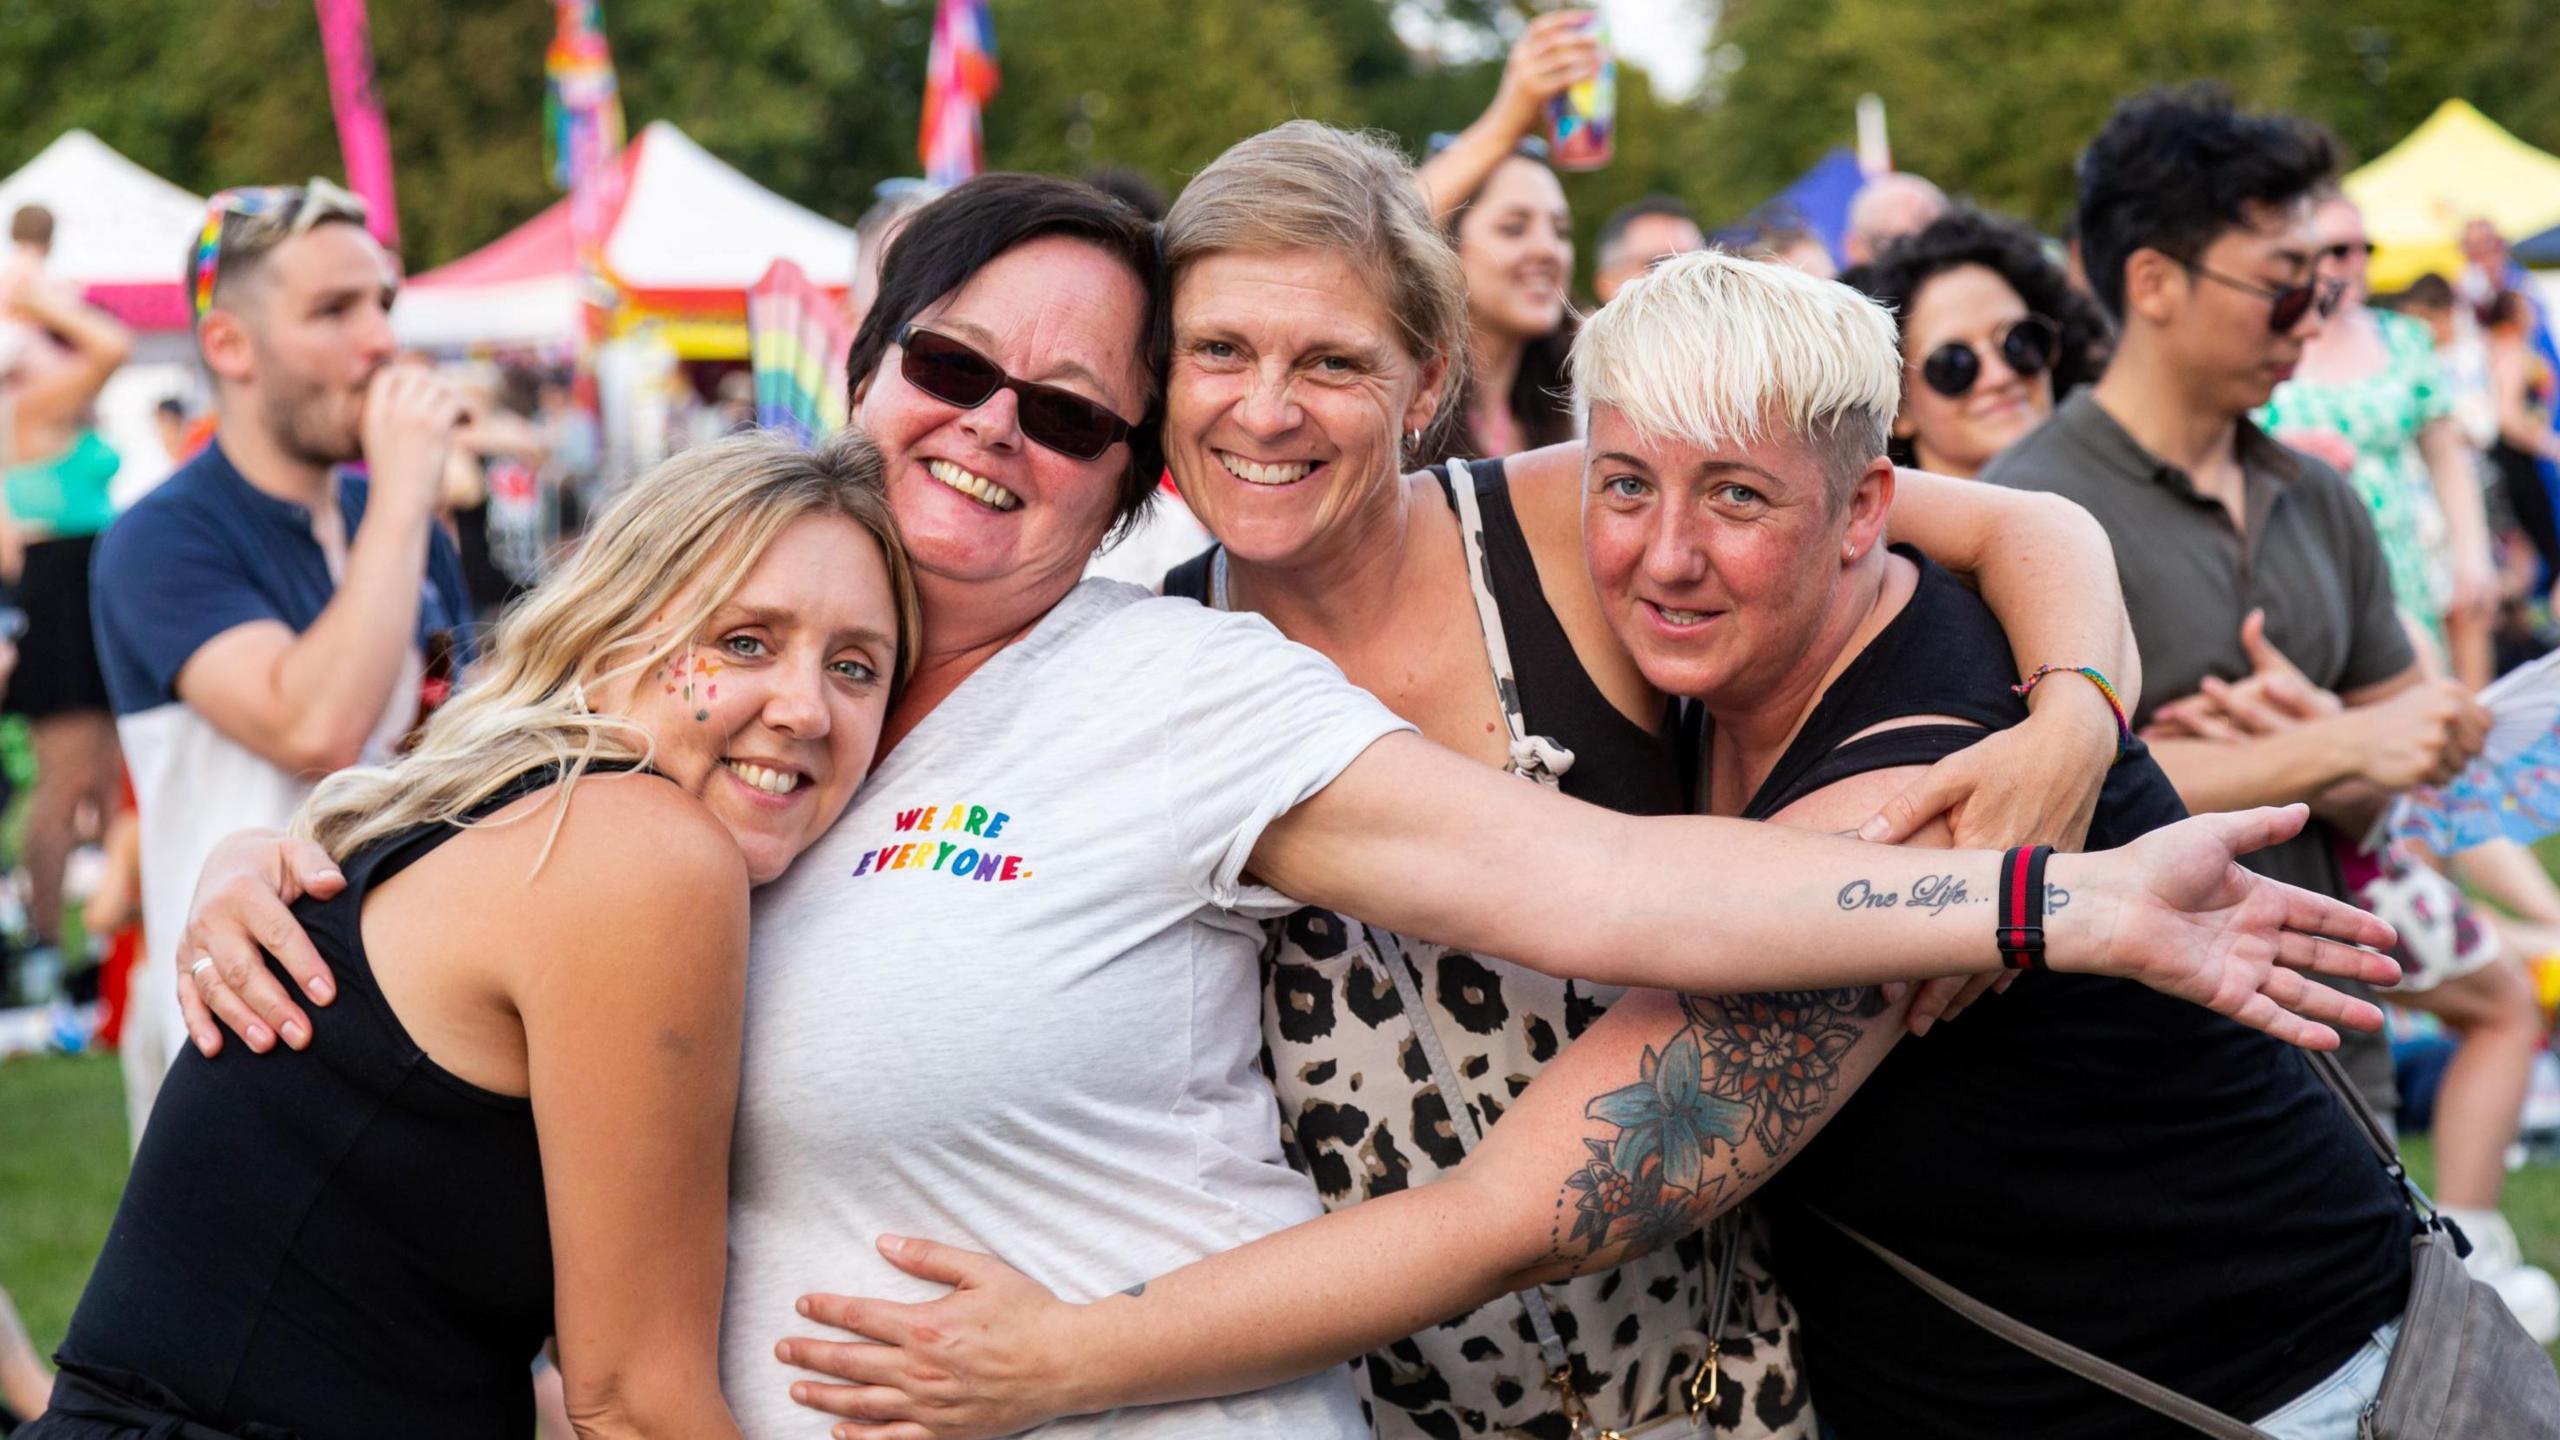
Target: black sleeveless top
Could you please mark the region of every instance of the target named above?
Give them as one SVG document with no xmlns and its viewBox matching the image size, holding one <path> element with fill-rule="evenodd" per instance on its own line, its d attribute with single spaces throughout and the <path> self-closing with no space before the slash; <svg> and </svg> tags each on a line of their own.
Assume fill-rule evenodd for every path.
<svg viewBox="0 0 2560 1440">
<path fill-rule="evenodd" d="M 1850 1102 L 1762 1192 L 1776 1239 L 1776 1272 L 1803 1315 L 1810 1387 L 1821 1415 L 1842 1437 L 2167 1436 L 2187 1433 L 1949 1313 L 1811 1213 L 1818 1208 L 1988 1304 L 2171 1388 L 2244 1419 L 2272 1411 L 2336 1368 L 2407 1300 L 2412 1218 L 2348 1115 L 2300 1058 L 2266 1035 L 2130 981 L 2033 971 L 1924 1038 L 1904 1038 Z M 1896 716 L 1949 715 L 2004 729 L 2025 717 L 2007 639 L 1983 602 L 1917 553 L 1895 547 L 1922 568 L 1912 601 L 1840 675 L 1744 813 L 1759 820 L 1836 781 L 1877 769 L 1931 763 L 1980 739 L 1983 730 L 1928 724 L 1849 742 L 1855 732 Z M 2109 775 L 2087 845 L 2116 847 L 2185 814 L 2164 773 L 2138 744 Z"/>
<path fill-rule="evenodd" d="M 532 1102 L 484 1090 L 441 1068 L 412 1041 L 371 973 L 359 926 L 366 895 L 461 831 L 436 823 L 370 845 L 341 864 L 348 885 L 336 898 L 292 907 L 342 992 L 332 1006 L 309 1009 L 314 1039 L 307 1051 L 252 1055 L 236 1042 L 210 1061 L 190 1047 L 173 1067 L 150 1119 L 108 1240 L 59 1354 L 67 1368 L 221 1428 L 268 1425 L 307 1439 L 530 1434 L 533 1422 L 530 1364 L 553 1329 L 553 1266 Z M 472 813 L 485 814 L 556 778 L 549 769 L 520 778 Z"/>
<path fill-rule="evenodd" d="M 1688 808 L 1683 756 L 1668 702 L 1662 722 L 1650 731 L 1628 720 L 1590 677 L 1542 589 L 1536 565 L 1508 491 L 1507 477 L 1501 460 L 1469 460 L 1483 517 L 1486 568 L 1520 690 L 1523 717 L 1531 734 L 1549 737 L 1574 754 L 1574 762 L 1559 779 L 1563 793 L 1623 813 L 1641 815 L 1684 814 Z M 1168 571 L 1162 593 L 1210 604 L 1215 547 Z M 1452 492 L 1446 465 L 1430 467 L 1446 498 Z"/>
</svg>

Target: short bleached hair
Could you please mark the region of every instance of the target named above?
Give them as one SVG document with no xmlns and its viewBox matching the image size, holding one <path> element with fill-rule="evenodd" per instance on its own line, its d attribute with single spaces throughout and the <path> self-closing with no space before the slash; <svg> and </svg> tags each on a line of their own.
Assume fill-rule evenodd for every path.
<svg viewBox="0 0 2560 1440">
<path fill-rule="evenodd" d="M 1776 264 L 1709 249 L 1665 260 L 1584 321 L 1573 346 L 1570 369 L 1580 404 L 1611 407 L 1645 437 L 1715 448 L 1753 445 L 1778 435 L 1805 442 L 1822 468 L 1829 505 L 1837 512 L 1866 468 L 1884 452 L 1901 393 L 1903 364 L 1895 322 L 1889 312 L 1850 287 Z"/>
</svg>

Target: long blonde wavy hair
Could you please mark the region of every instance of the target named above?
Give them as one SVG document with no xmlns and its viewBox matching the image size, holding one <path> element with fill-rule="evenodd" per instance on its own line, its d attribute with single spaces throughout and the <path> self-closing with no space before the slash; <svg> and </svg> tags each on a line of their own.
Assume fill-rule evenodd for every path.
<svg viewBox="0 0 2560 1440">
<path fill-rule="evenodd" d="M 864 528 L 883 548 L 897 615 L 898 654 L 891 685 L 905 681 L 917 653 L 920 619 L 913 575 L 885 498 L 882 459 L 870 440 L 848 427 L 809 451 L 768 433 L 735 436 L 680 452 L 637 481 L 603 513 L 576 554 L 515 604 L 496 625 L 483 671 L 428 721 L 414 749 L 388 766 L 343 770 L 319 784 L 291 826 L 342 861 L 363 846 L 420 825 L 456 821 L 520 776 L 550 766 L 560 767 L 560 815 L 577 778 L 597 762 L 647 764 L 653 736 L 632 719 L 591 711 L 587 697 L 670 661 L 707 625 L 786 527 L 806 515 L 840 516 Z"/>
</svg>

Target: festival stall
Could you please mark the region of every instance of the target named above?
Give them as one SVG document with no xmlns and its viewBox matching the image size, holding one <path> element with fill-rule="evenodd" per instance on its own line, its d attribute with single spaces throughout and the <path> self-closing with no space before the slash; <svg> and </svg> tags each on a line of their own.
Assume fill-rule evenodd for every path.
<svg viewBox="0 0 2560 1440">
<path fill-rule="evenodd" d="M 840 300 L 853 272 L 857 242 L 851 229 L 775 194 L 717 158 L 668 122 L 650 124 L 621 155 L 624 182 L 619 202 L 606 217 L 602 260 L 614 293 L 610 330 L 617 336 L 648 325 L 685 360 L 747 360 L 747 295 L 776 261 L 791 261 L 819 288 Z M 569 202 L 564 199 L 483 248 L 409 279 L 393 312 L 394 329 L 405 344 L 433 350 L 573 346 L 579 337 L 580 297 Z"/>
<path fill-rule="evenodd" d="M 2560 223 L 2560 159 L 2516 138 L 2465 100 L 2447 100 L 2401 142 L 2345 178 L 2344 190 L 2363 210 L 2368 236 L 2375 245 L 2369 278 L 2378 293 L 2401 289 L 2425 273 L 2455 276 L 2464 263 L 2457 244 L 2461 228 L 2469 219 L 2487 217 L 2511 240 L 2534 236 Z"/>
</svg>

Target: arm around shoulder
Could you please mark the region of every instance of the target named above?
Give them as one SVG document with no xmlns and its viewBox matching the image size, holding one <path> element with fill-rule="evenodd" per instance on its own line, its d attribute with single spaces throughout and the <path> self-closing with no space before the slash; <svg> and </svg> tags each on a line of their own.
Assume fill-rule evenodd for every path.
<svg viewBox="0 0 2560 1440">
<path fill-rule="evenodd" d="M 717 1333 L 724 1283 L 728 1152 L 738 1084 L 748 922 L 746 865 L 732 836 L 696 802 L 656 776 L 627 774 L 581 780 L 541 869 L 510 898 L 521 914 L 525 958 L 514 997 L 522 1019 L 553 1234 L 559 1355 L 571 1413 L 582 1436 L 735 1435 L 718 1390 Z M 534 843 L 553 821 L 547 798 L 521 821 Z"/>
</svg>

